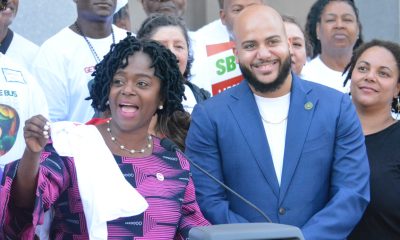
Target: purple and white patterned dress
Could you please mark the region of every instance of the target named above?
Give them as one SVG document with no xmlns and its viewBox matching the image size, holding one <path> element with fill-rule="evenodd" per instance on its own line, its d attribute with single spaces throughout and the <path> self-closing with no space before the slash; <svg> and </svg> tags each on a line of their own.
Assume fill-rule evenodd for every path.
<svg viewBox="0 0 400 240">
<path fill-rule="evenodd" d="M 137 216 L 120 218 L 107 223 L 108 239 L 187 239 L 189 231 L 192 227 L 210 225 L 204 217 L 199 208 L 195 198 L 195 191 L 190 172 L 188 161 L 182 154 L 165 150 L 160 144 L 160 139 L 153 137 L 153 154 L 147 157 L 138 158 L 114 156 L 116 161 L 127 181 L 145 198 L 149 205 L 148 209 L 143 213 Z M 44 212 L 53 207 L 54 215 L 50 230 L 50 239 L 70 239 L 79 240 L 88 239 L 88 235 L 85 218 L 77 182 L 76 172 L 73 157 L 60 157 L 55 151 L 50 141 L 42 153 L 37 186 L 35 203 L 33 212 L 17 208 L 13 204 L 10 192 L 12 184 L 15 178 L 19 161 L 11 163 L 5 167 L 4 175 L 0 189 L 0 220 L 3 224 L 4 238 L 15 239 L 34 239 L 35 227 L 43 223 Z M 96 166 L 93 166 L 93 171 L 96 171 Z"/>
</svg>

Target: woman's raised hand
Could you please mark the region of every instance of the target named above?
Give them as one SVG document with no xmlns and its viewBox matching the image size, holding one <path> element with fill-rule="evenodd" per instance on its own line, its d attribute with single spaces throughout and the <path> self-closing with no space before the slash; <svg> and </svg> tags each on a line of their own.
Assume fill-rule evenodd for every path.
<svg viewBox="0 0 400 240">
<path fill-rule="evenodd" d="M 27 120 L 26 119 L 24 130 L 24 136 L 27 149 L 28 150 L 34 153 L 38 153 L 42 151 L 47 142 L 50 135 L 50 123 L 46 118 L 41 115 L 36 115 Z"/>
</svg>

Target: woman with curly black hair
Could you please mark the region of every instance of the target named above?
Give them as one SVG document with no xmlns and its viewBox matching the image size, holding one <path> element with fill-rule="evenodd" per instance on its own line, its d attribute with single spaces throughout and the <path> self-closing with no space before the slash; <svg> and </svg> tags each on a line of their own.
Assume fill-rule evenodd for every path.
<svg viewBox="0 0 400 240">
<path fill-rule="evenodd" d="M 137 37 L 140 39 L 151 39 L 159 42 L 173 52 L 178 61 L 179 69 L 183 76 L 182 80 L 185 88 L 184 93 L 185 97 L 182 103 L 185 110 L 190 114 L 196 104 L 210 98 L 211 94 L 205 90 L 188 81 L 191 75 L 190 72 L 193 59 L 190 46 L 190 40 L 183 20 L 178 17 L 171 16 L 159 13 L 151 15 L 145 19 L 137 33 Z M 176 114 L 168 118 L 155 117 L 152 122 L 150 129 L 150 131 L 156 135 L 166 136 L 171 139 L 184 151 L 185 147 L 184 143 L 189 124 L 184 114 Z M 178 128 L 173 126 L 181 126 Z M 181 134 L 176 135 L 177 132 Z M 169 129 L 175 129 L 172 131 Z"/>
<path fill-rule="evenodd" d="M 143 21 L 143 22 L 137 33 L 137 37 L 141 39 L 151 39 L 159 42 L 173 52 L 177 58 L 178 62 L 179 68 L 184 78 L 185 92 L 186 97 L 183 103 L 185 110 L 191 113 L 195 104 L 203 101 L 209 98 L 211 94 L 205 90 L 188 81 L 191 76 L 191 68 L 193 61 L 190 40 L 185 24 L 181 18 L 158 13 L 151 15 Z"/>
<path fill-rule="evenodd" d="M 159 138 L 147 134 L 151 119 L 156 112 L 161 117 L 184 111 L 181 102 L 184 89 L 183 84 L 175 56 L 158 42 L 147 40 L 137 40 L 134 36 L 129 36 L 117 44 L 112 46 L 111 50 L 95 68 L 94 81 L 91 91 L 92 106 L 97 110 L 110 112 L 110 117 L 106 122 L 96 125 L 83 125 L 66 122 L 50 123 L 42 116 L 35 116 L 26 122 L 24 130 L 26 149 L 22 159 L 6 166 L 3 184 L 0 188 L 2 199 L 0 216 L 5 236 L 10 239 L 33 239 L 36 226 L 42 224 L 45 212 L 54 208 L 54 216 L 50 229 L 50 239 L 122 239 L 128 238 L 153 239 L 187 239 L 190 227 L 209 224 L 202 215 L 195 199 L 195 192 L 189 169 L 189 164 L 185 156 L 163 144 Z"/>
</svg>

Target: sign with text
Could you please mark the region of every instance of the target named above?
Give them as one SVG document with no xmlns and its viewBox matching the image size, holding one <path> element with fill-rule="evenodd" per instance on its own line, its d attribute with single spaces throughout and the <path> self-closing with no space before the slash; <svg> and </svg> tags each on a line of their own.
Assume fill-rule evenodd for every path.
<svg viewBox="0 0 400 240">
<path fill-rule="evenodd" d="M 209 68 L 208 71 L 211 75 L 212 95 L 215 95 L 223 91 L 240 83 L 243 79 L 239 66 L 236 61 L 236 58 L 233 52 L 234 42 L 225 42 L 227 43 L 214 44 L 206 46 L 207 52 L 207 60 Z"/>
</svg>

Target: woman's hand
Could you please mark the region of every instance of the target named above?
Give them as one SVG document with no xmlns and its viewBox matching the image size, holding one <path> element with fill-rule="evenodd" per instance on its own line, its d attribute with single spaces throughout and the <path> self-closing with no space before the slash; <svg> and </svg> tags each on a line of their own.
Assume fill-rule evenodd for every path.
<svg viewBox="0 0 400 240">
<path fill-rule="evenodd" d="M 44 117 L 41 115 L 36 115 L 31 118 L 27 120 L 26 119 L 24 130 L 24 136 L 27 150 L 28 150 L 34 153 L 38 153 L 42 151 L 47 142 L 50 135 L 50 124 L 48 120 Z"/>
<path fill-rule="evenodd" d="M 25 150 L 18 167 L 17 176 L 12 188 L 12 194 L 15 206 L 27 209 L 33 209 L 37 182 L 40 164 L 40 155 L 46 144 L 50 135 L 50 124 L 48 120 L 41 115 L 36 115 L 25 121 L 24 131 L 24 135 L 26 146 Z"/>
</svg>

